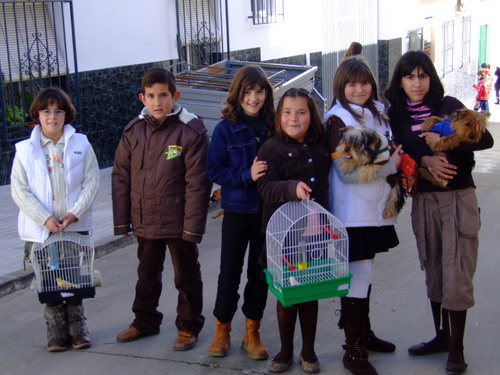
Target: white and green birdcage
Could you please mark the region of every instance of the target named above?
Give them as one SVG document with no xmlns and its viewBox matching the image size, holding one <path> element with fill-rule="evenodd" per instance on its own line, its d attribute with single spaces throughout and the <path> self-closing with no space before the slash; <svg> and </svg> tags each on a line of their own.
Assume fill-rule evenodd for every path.
<svg viewBox="0 0 500 375">
<path fill-rule="evenodd" d="M 304 302 L 326 298 L 346 296 L 349 290 L 351 277 L 348 266 L 348 236 L 344 225 L 334 216 L 314 201 L 305 200 L 289 202 L 279 207 L 270 219 L 266 229 L 266 240 L 267 262 L 266 277 L 270 290 L 285 307 Z"/>
</svg>

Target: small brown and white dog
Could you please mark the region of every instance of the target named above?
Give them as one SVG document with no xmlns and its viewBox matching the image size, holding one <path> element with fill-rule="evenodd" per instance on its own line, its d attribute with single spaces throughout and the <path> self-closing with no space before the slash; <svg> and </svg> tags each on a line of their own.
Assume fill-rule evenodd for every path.
<svg viewBox="0 0 500 375">
<path fill-rule="evenodd" d="M 390 156 L 387 138 L 379 135 L 376 131 L 367 128 L 348 126 L 340 130 L 340 142 L 335 151 L 343 158 L 341 168 L 344 173 L 352 173 L 356 168 L 361 167 L 359 173 L 359 183 L 366 183 L 375 179 L 380 169 L 388 160 Z"/>
<path fill-rule="evenodd" d="M 387 138 L 373 130 L 361 127 L 346 126 L 340 130 L 340 142 L 336 149 L 335 158 L 343 158 L 340 165 L 341 169 L 344 173 L 350 173 L 359 168 L 359 175 L 358 179 L 359 183 L 367 183 L 375 179 L 383 165 L 387 163 L 390 157 L 390 152 Z M 388 182 L 391 186 L 391 193 L 387 204 L 383 214 L 384 218 L 389 218 L 396 217 L 403 207 L 405 200 L 405 192 L 400 178 L 388 180 Z"/>
<path fill-rule="evenodd" d="M 479 142 L 482 136 L 485 132 L 490 112 L 480 112 L 468 109 L 463 109 L 456 112 L 450 116 L 446 117 L 442 117 L 432 116 L 426 119 L 422 125 L 422 132 L 435 132 L 440 134 L 439 140 L 431 148 L 435 155 L 445 155 L 450 163 L 455 165 L 459 168 L 457 175 L 450 181 L 457 180 L 460 176 L 460 169 L 467 169 L 469 173 L 474 166 L 474 162 L 467 159 L 460 159 L 460 152 L 450 153 L 462 143 L 474 144 Z M 419 172 L 422 177 L 427 179 L 437 186 L 444 188 L 449 188 L 450 180 L 443 180 L 437 181 L 429 170 L 425 168 L 419 168 Z"/>
</svg>

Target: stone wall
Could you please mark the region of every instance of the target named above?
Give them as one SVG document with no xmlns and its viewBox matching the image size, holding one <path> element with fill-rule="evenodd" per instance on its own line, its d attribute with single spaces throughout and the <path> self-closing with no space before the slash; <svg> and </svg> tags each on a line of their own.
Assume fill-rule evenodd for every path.
<svg viewBox="0 0 500 375">
<path fill-rule="evenodd" d="M 79 73 L 80 87 L 80 108 L 77 108 L 78 116 L 75 124 L 79 132 L 86 134 L 96 153 L 100 168 L 104 168 L 112 166 L 114 158 L 114 154 L 124 128 L 128 122 L 138 115 L 143 106 L 138 97 L 142 77 L 145 71 L 152 67 L 158 66 L 169 67 L 174 61 L 160 62 L 85 72 Z M 14 153 L 14 145 L 16 141 L 6 141 L 0 140 L 0 185 L 10 184 L 10 174 Z M 74 77 L 70 78 L 69 87 L 75 87 Z M 26 132 L 26 137 L 30 133 Z"/>
</svg>

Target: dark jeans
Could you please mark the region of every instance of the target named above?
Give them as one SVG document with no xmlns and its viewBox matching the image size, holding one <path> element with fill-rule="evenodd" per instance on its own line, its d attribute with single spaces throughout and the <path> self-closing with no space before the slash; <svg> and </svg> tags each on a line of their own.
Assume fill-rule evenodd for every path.
<svg viewBox="0 0 500 375">
<path fill-rule="evenodd" d="M 480 105 L 479 109 L 482 111 L 489 111 L 489 101 L 487 100 L 482 100 L 480 101 Z"/>
<path fill-rule="evenodd" d="M 217 294 L 214 311 L 214 316 L 220 321 L 224 323 L 231 321 L 236 311 L 239 298 L 238 291 L 247 248 L 248 246 L 247 275 L 247 280 L 244 292 L 244 302 L 241 310 L 247 318 L 254 320 L 261 320 L 266 303 L 268 290 L 266 281 L 263 276 L 262 268 L 259 264 L 259 259 L 263 248 L 265 237 L 261 227 L 261 214 L 248 214 L 232 212 L 226 210 L 223 218 L 222 229 L 220 271 L 218 279 Z"/>
<path fill-rule="evenodd" d="M 165 239 L 153 240 L 137 237 L 139 265 L 137 270 L 138 276 L 135 298 L 132 309 L 135 314 L 134 326 L 141 331 L 148 333 L 157 333 L 162 322 L 163 314 L 157 310 L 162 288 L 162 274 L 167 244 L 170 251 L 174 272 L 174 284 L 179 293 L 178 297 L 176 325 L 179 330 L 186 330 L 197 335 L 201 331 L 205 319 L 202 314 L 203 300 L 203 286 L 198 255 L 197 245 L 180 239 Z"/>
</svg>

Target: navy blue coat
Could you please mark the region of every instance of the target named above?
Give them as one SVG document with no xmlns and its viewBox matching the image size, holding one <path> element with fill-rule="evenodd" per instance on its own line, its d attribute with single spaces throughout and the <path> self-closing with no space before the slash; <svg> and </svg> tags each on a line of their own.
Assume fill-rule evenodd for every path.
<svg viewBox="0 0 500 375">
<path fill-rule="evenodd" d="M 259 213 L 261 206 L 261 201 L 257 192 L 257 187 L 251 176 L 251 167 L 258 151 L 259 146 L 265 139 L 268 129 L 262 129 L 262 134 L 257 135 L 258 140 L 251 129 L 245 123 L 232 124 L 227 120 L 223 120 L 217 124 L 212 136 L 207 159 L 207 173 L 210 180 L 221 186 L 222 199 L 221 206 L 225 210 L 242 213 Z"/>
</svg>

